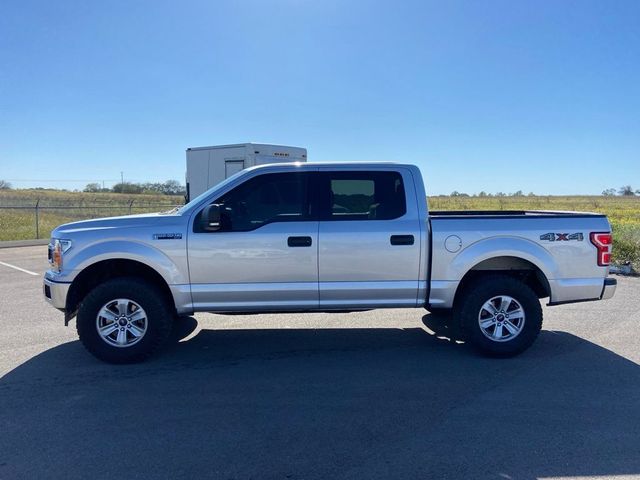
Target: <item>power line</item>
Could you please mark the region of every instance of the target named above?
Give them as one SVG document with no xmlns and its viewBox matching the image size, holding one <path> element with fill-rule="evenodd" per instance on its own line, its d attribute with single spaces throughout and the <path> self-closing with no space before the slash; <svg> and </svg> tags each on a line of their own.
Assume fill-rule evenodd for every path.
<svg viewBox="0 0 640 480">
<path fill-rule="evenodd" d="M 6 179 L 2 179 L 11 182 L 60 182 L 75 183 L 88 182 L 92 183 L 111 182 L 120 182 L 122 179 L 102 179 L 98 180 L 94 179 L 35 179 L 22 179 L 8 178 Z M 154 180 L 142 179 L 132 179 L 128 181 L 139 182 L 154 182 Z M 157 182 L 163 182 L 160 180 L 155 180 Z"/>
<path fill-rule="evenodd" d="M 7 181 L 21 181 L 54 182 L 76 182 L 95 181 L 95 179 L 52 179 L 48 178 L 44 179 L 24 179 L 8 178 Z M 118 179 L 104 179 L 104 181 L 118 181 Z"/>
</svg>

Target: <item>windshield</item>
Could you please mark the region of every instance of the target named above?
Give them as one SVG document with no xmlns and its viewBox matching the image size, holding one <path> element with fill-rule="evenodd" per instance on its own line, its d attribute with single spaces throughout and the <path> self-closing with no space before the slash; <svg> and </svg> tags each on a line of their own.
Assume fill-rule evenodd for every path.
<svg viewBox="0 0 640 480">
<path fill-rule="evenodd" d="M 188 203 L 176 209 L 175 212 L 171 210 L 171 213 L 181 214 L 185 211 L 190 207 L 195 205 L 199 203 L 203 200 L 210 195 L 213 190 L 221 189 L 228 184 L 232 182 L 239 177 L 245 173 L 245 170 L 242 170 L 229 177 L 223 181 L 215 185 L 198 196 L 193 199 Z"/>
</svg>

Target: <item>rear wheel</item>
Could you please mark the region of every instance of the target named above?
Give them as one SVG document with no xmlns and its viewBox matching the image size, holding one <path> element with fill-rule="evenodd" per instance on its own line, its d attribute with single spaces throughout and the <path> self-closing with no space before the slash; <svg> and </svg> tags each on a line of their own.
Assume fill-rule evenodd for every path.
<svg viewBox="0 0 640 480">
<path fill-rule="evenodd" d="M 541 305 L 537 296 L 530 287 L 517 279 L 506 275 L 491 275 L 482 278 L 466 288 L 456 305 L 456 318 L 460 322 L 465 340 L 482 353 L 491 356 L 507 357 L 516 355 L 527 349 L 536 339 L 541 329 L 543 317 Z"/>
<path fill-rule="evenodd" d="M 140 279 L 130 278 L 117 278 L 99 285 L 90 292 L 82 302 L 78 311 L 77 322 L 77 330 L 81 341 L 87 350 L 101 360 L 111 363 L 132 363 L 144 360 L 165 343 L 170 333 L 174 318 L 173 310 L 164 295 L 153 285 Z"/>
</svg>

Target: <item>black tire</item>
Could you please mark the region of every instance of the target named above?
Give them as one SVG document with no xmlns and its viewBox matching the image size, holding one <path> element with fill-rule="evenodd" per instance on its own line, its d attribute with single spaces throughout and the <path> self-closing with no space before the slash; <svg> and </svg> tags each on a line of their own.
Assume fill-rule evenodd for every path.
<svg viewBox="0 0 640 480">
<path fill-rule="evenodd" d="M 432 308 L 428 308 L 428 311 L 439 318 L 441 318 L 444 320 L 450 320 L 453 316 L 453 310 L 450 308 L 444 308 L 430 307 Z"/>
<path fill-rule="evenodd" d="M 77 330 L 80 340 L 86 349 L 97 358 L 106 362 L 118 364 L 140 362 L 146 359 L 162 346 L 170 335 L 175 315 L 172 307 L 160 290 L 153 285 L 141 279 L 124 277 L 110 280 L 95 287 L 84 299 L 79 308 L 77 316 Z M 124 298 L 129 299 L 141 306 L 146 314 L 146 330 L 137 343 L 124 347 L 112 346 L 99 335 L 97 327 L 97 317 L 103 306 L 118 298 Z"/>
<path fill-rule="evenodd" d="M 454 317 L 460 322 L 463 338 L 482 354 L 495 357 L 511 357 L 519 354 L 531 346 L 537 337 L 542 327 L 543 315 L 539 299 L 531 288 L 516 278 L 505 275 L 485 275 L 465 288 L 456 302 Z M 511 321 L 508 315 L 500 317 L 500 310 L 496 312 L 494 317 L 483 307 L 487 302 L 497 297 L 510 297 L 516 302 L 511 302 L 508 307 L 511 312 Z M 524 313 L 523 324 L 515 335 L 506 329 L 507 325 L 512 329 L 519 327 L 518 303 Z M 492 325 L 483 329 L 480 325 L 480 314 L 486 319 L 486 323 Z M 488 336 L 502 337 L 502 341 L 493 340 Z M 492 304 L 499 305 L 500 301 L 496 299 Z M 500 333 L 504 332 L 504 337 L 498 334 L 498 327 Z"/>
</svg>

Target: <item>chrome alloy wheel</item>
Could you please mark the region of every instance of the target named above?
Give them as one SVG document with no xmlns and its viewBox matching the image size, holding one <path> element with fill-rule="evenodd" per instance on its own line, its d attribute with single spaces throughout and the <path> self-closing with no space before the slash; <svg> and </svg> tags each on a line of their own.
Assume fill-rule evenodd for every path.
<svg viewBox="0 0 640 480">
<path fill-rule="evenodd" d="M 505 295 L 501 295 L 492 298 L 483 304 L 478 315 L 478 320 L 481 331 L 489 339 L 496 342 L 503 342 L 511 340 L 521 333 L 524 327 L 525 321 L 525 314 L 521 304 L 512 297 Z"/>
<path fill-rule="evenodd" d="M 96 329 L 101 339 L 111 346 L 120 348 L 132 346 L 141 340 L 147 331 L 148 325 L 148 321 L 146 313 L 140 305 L 130 299 L 118 298 L 107 303 L 100 309 L 96 319 Z"/>
</svg>

